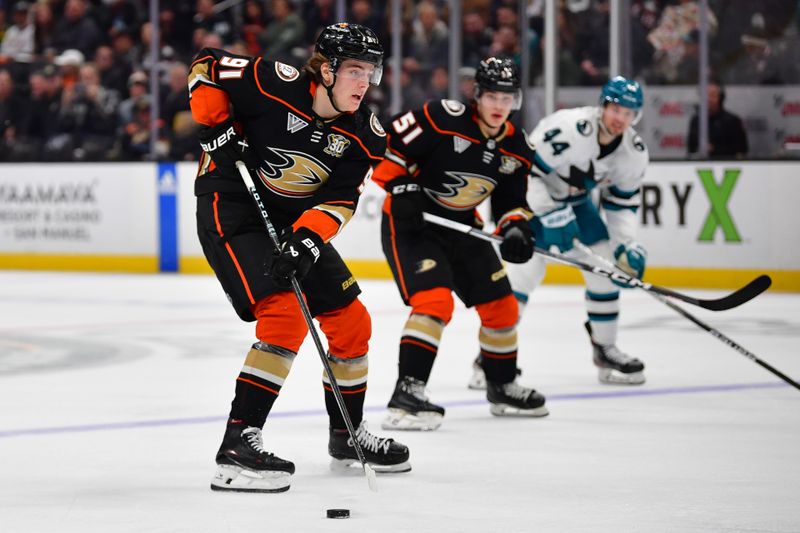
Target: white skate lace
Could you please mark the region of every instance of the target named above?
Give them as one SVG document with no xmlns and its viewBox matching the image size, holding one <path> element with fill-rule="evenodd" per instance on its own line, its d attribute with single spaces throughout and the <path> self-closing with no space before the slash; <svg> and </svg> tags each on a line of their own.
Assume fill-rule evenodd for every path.
<svg viewBox="0 0 800 533">
<path fill-rule="evenodd" d="M 375 453 L 381 453 L 381 449 L 384 454 L 388 453 L 392 438 L 381 438 L 372 434 L 368 431 L 366 422 L 362 422 L 356 432 L 356 437 L 362 448 L 367 449 Z"/>
<path fill-rule="evenodd" d="M 405 382 L 407 392 L 408 392 L 415 397 L 421 401 L 426 402 L 428 401 L 428 396 L 426 391 L 425 384 L 422 380 L 410 379 Z"/>
<path fill-rule="evenodd" d="M 526 400 L 530 394 L 531 394 L 532 390 L 521 386 L 515 382 L 511 382 L 503 386 L 504 393 L 510 397 L 521 400 Z"/>
<path fill-rule="evenodd" d="M 259 428 L 249 427 L 242 431 L 242 435 L 247 441 L 251 448 L 260 453 L 264 453 L 270 455 L 263 448 L 262 433 Z"/>
</svg>

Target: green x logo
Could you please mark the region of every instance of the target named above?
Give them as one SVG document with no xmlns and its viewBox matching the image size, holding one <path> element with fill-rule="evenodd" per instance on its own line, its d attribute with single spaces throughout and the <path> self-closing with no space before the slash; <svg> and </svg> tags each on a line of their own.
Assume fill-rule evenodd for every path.
<svg viewBox="0 0 800 533">
<path fill-rule="evenodd" d="M 711 208 L 698 238 L 699 241 L 712 241 L 717 227 L 721 227 L 726 242 L 741 242 L 741 238 L 735 226 L 727 206 L 728 201 L 740 174 L 741 169 L 726 169 L 721 183 L 717 186 L 712 169 L 698 169 L 698 175 L 711 203 Z"/>
</svg>

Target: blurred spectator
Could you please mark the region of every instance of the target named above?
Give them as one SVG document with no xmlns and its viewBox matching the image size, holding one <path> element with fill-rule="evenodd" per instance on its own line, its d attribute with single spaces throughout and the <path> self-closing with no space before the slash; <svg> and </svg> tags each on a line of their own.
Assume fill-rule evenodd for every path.
<svg viewBox="0 0 800 533">
<path fill-rule="evenodd" d="M 247 0 L 244 7 L 244 23 L 241 30 L 241 36 L 247 46 L 248 55 L 255 56 L 261 55 L 261 46 L 258 40 L 258 35 L 266 28 L 267 22 L 267 18 L 264 12 L 264 6 L 260 0 Z"/>
<path fill-rule="evenodd" d="M 582 85 L 602 85 L 609 77 L 608 69 L 609 49 L 609 0 L 594 0 L 590 9 L 580 12 L 578 19 L 578 28 L 576 36 L 576 42 L 582 78 Z"/>
<path fill-rule="evenodd" d="M 742 120 L 736 115 L 724 109 L 725 92 L 723 87 L 717 82 L 713 81 L 708 84 L 707 96 L 709 117 L 709 139 L 708 150 L 710 158 L 735 158 L 740 159 L 746 156 L 748 149 L 748 143 Z M 696 110 L 690 122 L 688 140 L 688 148 L 689 154 L 697 154 L 699 143 L 699 118 Z"/>
<path fill-rule="evenodd" d="M 431 74 L 430 84 L 426 93 L 426 100 L 437 100 L 448 99 L 449 79 L 448 71 L 444 66 L 439 66 L 434 68 Z"/>
<path fill-rule="evenodd" d="M 179 63 L 172 66 L 169 72 L 169 90 L 161 110 L 161 115 L 169 142 L 169 159 L 180 160 L 194 159 L 198 152 L 196 134 L 199 127 L 192 119 L 187 88 L 188 66 Z"/>
<path fill-rule="evenodd" d="M 42 148 L 48 140 L 56 131 L 56 124 L 54 117 L 58 117 L 60 110 L 60 79 L 53 65 L 48 65 L 44 69 L 35 71 L 29 75 L 30 101 L 18 129 L 11 156 L 14 160 L 29 161 L 41 160 Z"/>
<path fill-rule="evenodd" d="M 492 30 L 487 26 L 483 16 L 479 10 L 471 10 L 465 12 L 463 16 L 462 41 L 462 64 L 476 69 L 480 61 L 489 55 L 489 49 L 492 43 Z"/>
<path fill-rule="evenodd" d="M 293 7 L 288 0 L 272 0 L 272 15 L 273 19 L 259 35 L 259 41 L 263 47 L 263 57 L 299 66 L 305 61 L 305 57 L 298 57 L 293 54 L 293 49 L 303 47 L 303 38 L 305 30 L 305 25 L 303 21 L 294 11 Z"/>
<path fill-rule="evenodd" d="M 689 85 L 696 85 L 698 81 L 699 65 L 699 60 L 700 56 L 699 49 L 699 30 L 693 30 L 683 37 L 683 55 L 679 61 L 675 68 L 675 76 L 672 82 L 676 84 Z"/>
<path fill-rule="evenodd" d="M 412 33 L 407 55 L 415 59 L 415 63 L 407 62 L 409 68 L 419 70 L 422 76 L 427 77 L 436 66 L 448 67 L 449 30 L 442 20 L 434 4 L 427 0 L 421 0 L 417 6 L 416 17 L 412 23 Z M 410 107 L 404 103 L 405 107 Z"/>
<path fill-rule="evenodd" d="M 45 158 L 49 160 L 61 160 L 65 159 L 94 161 L 106 159 L 113 145 L 114 121 L 114 105 L 113 98 L 99 86 L 99 77 L 93 65 L 81 66 L 79 80 L 71 85 L 65 85 L 62 90 L 60 112 L 57 117 L 56 135 L 50 138 L 45 149 Z"/>
<path fill-rule="evenodd" d="M 0 70 L 0 160 L 4 160 L 7 158 L 8 148 L 15 140 L 17 134 L 17 130 L 24 115 L 25 109 L 14 89 L 14 84 L 10 73 L 6 70 Z"/>
<path fill-rule="evenodd" d="M 727 71 L 725 79 L 728 84 L 763 84 L 774 85 L 787 83 L 787 78 L 791 78 L 791 75 L 785 75 L 788 69 L 794 68 L 797 61 L 797 50 L 789 60 L 787 65 L 783 65 L 780 57 L 774 54 L 767 37 L 764 17 L 760 13 L 756 13 L 752 16 L 750 28 L 741 37 L 741 48 L 739 57 Z"/>
<path fill-rule="evenodd" d="M 94 53 L 101 40 L 101 33 L 95 21 L 87 15 L 87 4 L 85 0 L 67 0 L 64 10 L 64 16 L 56 23 L 51 44 L 57 51 L 61 52 L 67 49 L 76 49 L 80 51 L 86 56 Z"/>
<path fill-rule="evenodd" d="M 137 98 L 133 107 L 133 119 L 124 127 L 121 143 L 122 159 L 127 160 L 147 160 L 150 152 L 151 126 L 151 105 L 149 96 L 144 95 Z M 163 128 L 159 128 L 159 138 L 156 144 L 157 157 L 163 157 L 167 155 L 167 144 L 161 135 Z"/>
<path fill-rule="evenodd" d="M 129 76 L 127 84 L 129 97 L 120 103 L 118 110 L 118 116 L 117 118 L 118 124 L 124 128 L 126 124 L 132 122 L 134 118 L 134 107 L 137 101 L 143 96 L 147 95 L 148 91 L 148 76 L 144 71 L 136 70 Z"/>
<path fill-rule="evenodd" d="M 476 67 L 466 66 L 460 68 L 458 72 L 459 80 L 459 100 L 466 103 L 471 101 L 475 96 L 475 83 Z"/>
<path fill-rule="evenodd" d="M 13 16 L 13 25 L 7 29 L 0 45 L 0 63 L 4 63 L 10 60 L 25 63 L 30 63 L 33 59 L 35 48 L 35 28 L 31 21 L 31 14 L 30 3 L 23 1 L 18 1 L 14 7 Z"/>
<path fill-rule="evenodd" d="M 700 8 L 696 0 L 681 0 L 678 4 L 665 7 L 657 27 L 649 33 L 647 38 L 655 50 L 653 80 L 662 83 L 675 83 L 678 76 L 678 67 L 686 53 L 686 48 L 696 46 L 698 38 L 689 36 L 694 31 L 699 29 L 700 19 Z M 717 21 L 713 12 L 709 8 L 708 13 L 709 32 L 712 36 L 716 33 Z"/>
<path fill-rule="evenodd" d="M 193 19 L 195 30 L 200 29 L 205 30 L 205 32 L 218 34 L 223 42 L 227 42 L 231 37 L 232 29 L 230 23 L 227 19 L 225 13 L 215 13 L 214 0 L 197 0 L 196 5 L 196 13 Z"/>
<path fill-rule="evenodd" d="M 34 16 L 35 52 L 40 54 L 46 49 L 52 47 L 52 39 L 55 26 L 55 19 L 50 4 L 43 2 L 38 2 L 34 5 L 33 12 Z"/>
<path fill-rule="evenodd" d="M 84 54 L 75 49 L 67 49 L 60 55 L 54 58 L 53 63 L 60 67 L 62 87 L 66 88 L 71 87 L 78 82 L 80 68 L 85 62 Z"/>
<path fill-rule="evenodd" d="M 108 45 L 103 45 L 97 48 L 94 57 L 94 62 L 100 75 L 102 85 L 117 92 L 120 97 L 125 97 L 127 94 L 127 80 L 130 73 L 130 65 L 123 61 L 116 61 L 113 50 Z"/>
<path fill-rule="evenodd" d="M 518 28 L 511 26 L 500 26 L 494 33 L 492 44 L 489 50 L 489 55 L 495 57 L 503 57 L 512 59 L 517 66 L 520 67 L 520 42 Z"/>
<path fill-rule="evenodd" d="M 159 15 L 162 42 L 170 46 L 175 50 L 176 56 L 184 60 L 189 60 L 193 54 L 192 43 L 193 22 L 192 17 L 193 13 L 191 0 L 171 1 L 168 4 L 162 3 Z"/>
<path fill-rule="evenodd" d="M 306 43 L 314 43 L 321 29 L 336 22 L 336 11 L 335 0 L 314 0 L 312 4 L 306 8 L 304 19 L 306 21 L 305 40 Z M 381 42 L 386 50 L 387 48 L 387 43 Z"/>
<path fill-rule="evenodd" d="M 372 0 L 352 0 L 347 20 L 349 22 L 363 25 L 372 29 L 376 34 L 381 43 L 386 43 L 390 38 L 384 30 L 385 26 L 381 14 L 373 5 Z"/>
</svg>

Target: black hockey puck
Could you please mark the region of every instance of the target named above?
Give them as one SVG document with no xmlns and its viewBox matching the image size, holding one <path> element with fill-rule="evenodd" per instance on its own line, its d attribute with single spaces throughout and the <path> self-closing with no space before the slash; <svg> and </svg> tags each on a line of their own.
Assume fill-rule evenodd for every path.
<svg viewBox="0 0 800 533">
<path fill-rule="evenodd" d="M 350 517 L 350 513 L 349 509 L 327 509 L 326 514 L 327 512 L 327 518 L 336 519 L 345 519 Z"/>
</svg>

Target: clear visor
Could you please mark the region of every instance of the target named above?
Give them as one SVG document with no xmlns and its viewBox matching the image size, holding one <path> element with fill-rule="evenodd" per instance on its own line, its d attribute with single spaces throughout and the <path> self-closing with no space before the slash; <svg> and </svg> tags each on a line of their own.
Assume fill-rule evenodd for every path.
<svg viewBox="0 0 800 533">
<path fill-rule="evenodd" d="M 521 109 L 522 97 L 522 92 L 520 88 L 513 92 L 507 92 L 483 90 L 476 86 L 475 91 L 475 100 L 482 100 L 484 104 L 508 109 L 511 111 L 516 111 Z"/>
<path fill-rule="evenodd" d="M 367 82 L 372 85 L 378 86 L 382 78 L 383 67 L 370 64 L 362 61 L 347 60 L 337 69 L 337 76 L 349 81 L 362 82 Z"/>
</svg>

